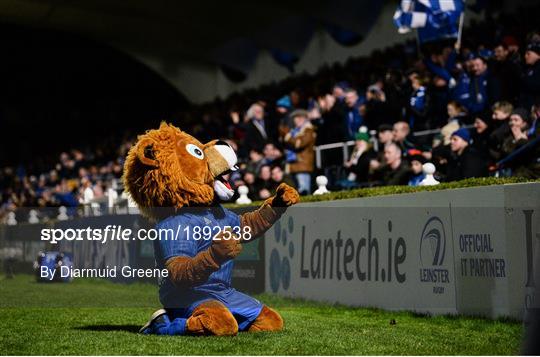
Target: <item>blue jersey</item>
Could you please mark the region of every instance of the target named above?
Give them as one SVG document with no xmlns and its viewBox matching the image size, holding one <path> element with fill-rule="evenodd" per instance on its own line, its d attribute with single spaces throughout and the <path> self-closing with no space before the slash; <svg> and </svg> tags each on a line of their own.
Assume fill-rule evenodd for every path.
<svg viewBox="0 0 540 357">
<path fill-rule="evenodd" d="M 470 76 L 466 73 L 462 72 L 459 77 L 456 86 L 452 89 L 451 94 L 451 98 L 457 101 L 464 106 L 468 107 L 470 100 L 470 94 L 471 80 Z"/>
<path fill-rule="evenodd" d="M 417 118 L 419 114 L 424 112 L 426 108 L 426 91 L 425 87 L 421 86 L 411 95 L 410 100 L 410 108 L 413 110 L 409 118 L 409 126 L 413 129 Z"/>
<path fill-rule="evenodd" d="M 200 252 L 207 250 L 212 243 L 212 239 L 204 239 L 196 233 L 206 227 L 212 228 L 213 235 L 227 226 L 234 227 L 240 226 L 240 219 L 237 214 L 220 206 L 208 208 L 185 209 L 182 214 L 170 217 L 158 223 L 156 229 L 160 232 L 167 230 L 173 233 L 165 239 L 154 240 L 154 245 L 156 264 L 158 268 L 163 269 L 167 260 L 173 257 L 183 256 L 194 257 Z M 191 288 L 179 288 L 172 283 L 169 278 L 162 278 L 159 283 L 160 289 L 160 301 L 166 307 L 186 307 L 207 293 L 230 288 L 234 260 L 230 260 L 221 265 L 220 269 L 211 274 L 208 280 L 202 284 Z"/>
<path fill-rule="evenodd" d="M 233 264 L 233 259 L 223 263 L 218 270 L 211 274 L 206 282 L 190 288 L 182 288 L 174 285 L 169 278 L 161 278 L 159 285 L 160 302 L 167 310 L 167 314 L 171 321 L 178 318 L 183 319 L 189 318 L 196 307 L 205 301 L 212 300 L 219 301 L 227 307 L 237 321 L 240 331 L 246 331 L 259 315 L 263 307 L 261 302 L 232 288 L 231 283 Z M 179 256 L 195 257 L 199 252 L 207 250 L 212 243 L 212 239 L 202 239 L 196 232 L 204 227 L 212 228 L 211 236 L 228 226 L 233 227 L 240 227 L 240 219 L 238 215 L 222 207 L 217 207 L 186 209 L 181 214 L 170 217 L 158 223 L 156 228 L 163 231 L 168 230 L 173 233 L 175 239 L 162 239 L 154 241 L 156 264 L 158 268 L 165 268 L 165 264 L 168 259 Z"/>
<path fill-rule="evenodd" d="M 487 71 L 483 74 L 476 76 L 472 76 L 470 84 L 470 101 L 468 107 L 470 113 L 478 113 L 483 111 L 486 107 L 488 103 L 488 92 Z"/>
</svg>

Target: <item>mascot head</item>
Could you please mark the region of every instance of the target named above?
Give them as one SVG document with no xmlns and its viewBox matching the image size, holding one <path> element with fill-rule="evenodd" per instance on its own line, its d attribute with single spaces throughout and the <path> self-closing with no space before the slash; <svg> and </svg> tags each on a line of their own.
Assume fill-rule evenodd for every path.
<svg viewBox="0 0 540 357">
<path fill-rule="evenodd" d="M 191 206 L 209 206 L 214 202 L 216 193 L 220 199 L 226 200 L 231 198 L 234 192 L 223 176 L 231 171 L 237 170 L 237 158 L 231 147 L 224 141 L 215 140 L 205 144 L 200 143 L 197 139 L 170 124 L 162 123 L 158 129 L 148 131 L 139 137 L 128 153 L 124 166 L 123 180 L 125 188 L 139 207 L 142 213 L 148 217 L 157 218 L 159 209 L 166 208 L 176 209 Z"/>
</svg>

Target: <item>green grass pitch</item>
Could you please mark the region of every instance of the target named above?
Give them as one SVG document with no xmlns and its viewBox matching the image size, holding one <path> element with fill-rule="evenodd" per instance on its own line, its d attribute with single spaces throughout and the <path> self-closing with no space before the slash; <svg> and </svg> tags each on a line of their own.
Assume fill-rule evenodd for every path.
<svg viewBox="0 0 540 357">
<path fill-rule="evenodd" d="M 251 334 L 241 333 L 235 337 L 151 336 L 140 335 L 136 332 L 158 306 L 156 286 L 149 284 L 117 284 L 105 281 L 79 279 L 70 284 L 38 284 L 30 275 L 20 275 L 13 279 L 0 278 L 0 350 L 2 354 L 47 355 L 51 354 L 68 355 L 215 355 L 220 354 L 249 355 L 303 355 L 307 354 L 324 355 L 364 354 L 377 355 L 454 355 L 503 355 L 519 353 L 522 336 L 522 323 L 500 320 L 494 321 L 478 318 L 421 316 L 405 312 L 389 312 L 376 309 L 357 308 L 287 299 L 265 294 L 257 298 L 280 311 L 285 321 L 285 330 L 280 332 Z"/>
</svg>

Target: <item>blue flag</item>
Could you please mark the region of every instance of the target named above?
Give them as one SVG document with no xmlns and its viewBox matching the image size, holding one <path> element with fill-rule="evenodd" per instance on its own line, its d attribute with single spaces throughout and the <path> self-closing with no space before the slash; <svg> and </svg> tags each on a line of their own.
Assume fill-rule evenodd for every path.
<svg viewBox="0 0 540 357">
<path fill-rule="evenodd" d="M 460 16 L 464 10 L 464 0 L 402 0 L 395 13 L 393 18 L 394 22 L 400 33 L 406 33 L 413 29 L 417 29 L 420 43 L 422 43 L 451 38 L 457 38 L 459 29 L 459 20 Z"/>
</svg>

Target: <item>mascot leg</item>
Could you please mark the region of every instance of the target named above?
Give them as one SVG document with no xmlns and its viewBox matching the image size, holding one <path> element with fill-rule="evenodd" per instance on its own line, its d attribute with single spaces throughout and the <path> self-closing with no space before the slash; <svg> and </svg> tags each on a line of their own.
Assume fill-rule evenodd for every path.
<svg viewBox="0 0 540 357">
<path fill-rule="evenodd" d="M 165 309 L 159 309 L 153 314 L 147 324 L 141 328 L 139 332 L 143 334 L 171 335 L 181 335 L 185 334 L 186 328 L 186 318 L 176 318 L 171 321 Z"/>
<path fill-rule="evenodd" d="M 272 331 L 278 331 L 282 330 L 284 325 L 283 320 L 279 314 L 274 310 L 270 308 L 265 305 L 256 319 L 251 325 L 248 330 L 249 332 Z"/>
<path fill-rule="evenodd" d="M 217 300 L 208 300 L 197 306 L 187 321 L 186 328 L 187 333 L 197 335 L 205 335 L 228 336 L 236 335 L 238 332 L 238 323 L 226 306 Z"/>
</svg>

